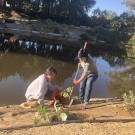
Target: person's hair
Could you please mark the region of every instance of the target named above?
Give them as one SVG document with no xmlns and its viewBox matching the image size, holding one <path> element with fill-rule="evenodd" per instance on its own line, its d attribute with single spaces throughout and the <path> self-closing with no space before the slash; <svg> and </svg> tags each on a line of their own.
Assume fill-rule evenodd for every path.
<svg viewBox="0 0 135 135">
<path fill-rule="evenodd" d="M 88 54 L 87 49 L 81 48 L 78 52 L 78 58 L 84 57 L 88 58 Z"/>
<path fill-rule="evenodd" d="M 52 67 L 48 67 L 45 72 L 46 75 L 52 75 L 53 72 L 56 76 L 57 74 L 57 73 L 56 69 Z"/>
</svg>

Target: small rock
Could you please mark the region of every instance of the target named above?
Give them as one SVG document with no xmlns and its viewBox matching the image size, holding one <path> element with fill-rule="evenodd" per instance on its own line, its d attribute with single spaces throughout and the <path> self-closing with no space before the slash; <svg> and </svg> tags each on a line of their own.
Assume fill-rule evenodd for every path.
<svg viewBox="0 0 135 135">
<path fill-rule="evenodd" d="M 0 117 L 0 120 L 3 121 L 4 121 L 3 117 Z"/>
<path fill-rule="evenodd" d="M 7 108 L 10 108 L 9 104 L 8 106 L 4 106 Z"/>
</svg>

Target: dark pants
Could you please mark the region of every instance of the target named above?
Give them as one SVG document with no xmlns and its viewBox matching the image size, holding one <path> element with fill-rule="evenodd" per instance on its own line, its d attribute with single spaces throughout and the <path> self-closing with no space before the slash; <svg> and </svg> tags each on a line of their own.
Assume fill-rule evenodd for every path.
<svg viewBox="0 0 135 135">
<path fill-rule="evenodd" d="M 90 99 L 91 94 L 93 85 L 93 83 L 97 78 L 97 76 L 93 74 L 89 74 L 86 79 L 81 81 L 80 83 L 80 87 L 79 96 L 81 101 L 83 101 L 88 102 Z"/>
</svg>

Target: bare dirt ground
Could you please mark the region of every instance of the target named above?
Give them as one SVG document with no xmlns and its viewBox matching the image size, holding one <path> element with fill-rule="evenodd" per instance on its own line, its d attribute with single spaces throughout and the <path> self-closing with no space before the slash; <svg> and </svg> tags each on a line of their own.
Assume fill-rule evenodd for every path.
<svg viewBox="0 0 135 135">
<path fill-rule="evenodd" d="M 131 122 L 133 123 L 80 123 L 64 124 L 57 125 L 51 126 L 37 127 L 26 129 L 15 130 L 9 131 L 4 131 L 0 132 L 0 135 L 64 135 L 62 134 L 67 135 L 135 135 L 135 122 Z"/>
<path fill-rule="evenodd" d="M 0 107 L 0 135 L 53 135 L 63 135 L 61 134 L 68 135 L 99 135 L 119 135 L 117 134 L 124 135 L 135 135 L 135 116 L 134 114 L 132 115 L 127 112 L 123 107 L 122 101 L 118 100 L 114 99 L 116 100 L 99 100 L 91 101 L 90 104 L 85 108 L 87 109 L 82 109 L 82 105 L 80 104 L 74 104 L 70 109 L 70 119 L 65 123 L 60 123 L 43 126 L 35 127 L 35 125 L 33 124 L 35 109 L 21 109 L 19 105 L 15 105 L 7 106 Z"/>
</svg>

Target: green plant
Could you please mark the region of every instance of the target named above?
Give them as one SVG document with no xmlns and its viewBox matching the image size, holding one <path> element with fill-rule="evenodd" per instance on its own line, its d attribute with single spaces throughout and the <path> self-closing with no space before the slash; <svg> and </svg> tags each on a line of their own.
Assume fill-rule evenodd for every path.
<svg viewBox="0 0 135 135">
<path fill-rule="evenodd" d="M 48 110 L 46 106 L 44 105 L 37 105 L 35 114 L 34 123 L 36 125 L 38 125 L 41 121 L 42 119 L 48 122 L 49 121 L 48 116 Z"/>
<path fill-rule="evenodd" d="M 53 107 L 52 109 L 48 109 L 45 105 L 37 105 L 36 111 L 35 113 L 34 124 L 37 125 L 41 123 L 50 123 L 60 121 L 66 121 L 68 117 L 69 113 L 68 109 L 62 107 L 58 107 L 57 110 L 57 112 Z"/>
<path fill-rule="evenodd" d="M 72 92 L 73 92 L 73 87 L 70 86 L 63 90 L 62 95 L 64 98 L 69 98 L 69 99 L 78 100 L 79 99 L 78 96 L 72 96 Z M 72 96 L 72 97 L 71 97 Z"/>
<path fill-rule="evenodd" d="M 123 96 L 124 101 L 124 105 L 127 109 L 129 112 L 134 111 L 135 111 L 135 93 L 134 95 L 133 91 L 129 91 L 129 93 L 124 93 Z"/>
<path fill-rule="evenodd" d="M 63 90 L 62 94 L 64 98 L 69 98 L 71 93 L 73 90 L 73 88 L 71 87 L 67 87 L 67 88 Z"/>
<path fill-rule="evenodd" d="M 66 107 L 65 109 L 62 104 L 60 104 L 59 100 L 56 100 L 54 104 L 54 108 L 52 108 L 48 109 L 47 106 L 43 105 L 37 105 L 35 114 L 34 123 L 36 125 L 40 124 L 42 122 L 49 123 L 59 121 L 66 121 L 68 117 L 69 113 L 69 111 Z M 73 90 L 73 87 L 70 86 L 65 89 L 61 91 L 61 96 L 63 96 L 65 98 L 70 99 L 70 97 Z M 76 100 L 79 98 L 76 96 L 72 96 L 72 98 L 71 99 Z"/>
</svg>

